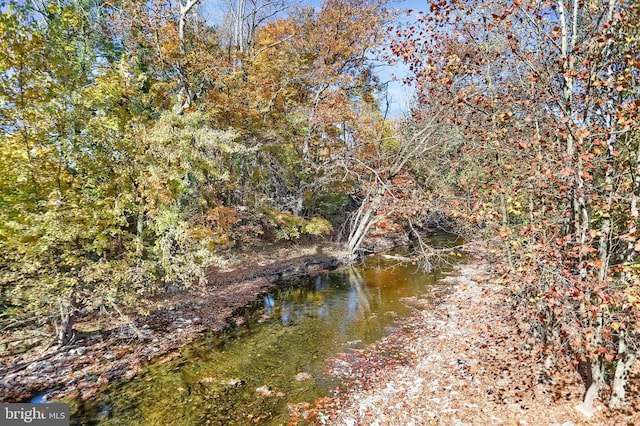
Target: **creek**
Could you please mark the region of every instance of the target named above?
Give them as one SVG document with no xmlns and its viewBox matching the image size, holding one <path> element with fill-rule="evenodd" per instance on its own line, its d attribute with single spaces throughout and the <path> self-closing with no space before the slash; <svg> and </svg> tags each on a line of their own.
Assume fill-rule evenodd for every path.
<svg viewBox="0 0 640 426">
<path fill-rule="evenodd" d="M 432 289 L 451 268 L 451 261 L 436 265 L 429 273 L 422 272 L 416 265 L 400 264 L 387 256 L 369 256 L 362 264 L 343 268 L 315 277 L 280 283 L 277 289 L 261 297 L 243 311 L 242 324 L 216 333 L 208 333 L 199 340 L 181 349 L 179 358 L 163 363 L 153 362 L 131 381 L 111 384 L 94 398 L 81 404 L 72 404 L 71 425 L 233 425 L 246 424 L 279 425 L 289 423 L 288 405 L 314 401 L 328 395 L 340 383 L 327 372 L 327 361 L 343 352 L 363 347 L 391 333 L 412 310 L 401 301 L 408 297 L 429 298 Z M 428 242 L 435 246 L 452 246 L 460 242 L 451 236 L 436 235 Z"/>
</svg>

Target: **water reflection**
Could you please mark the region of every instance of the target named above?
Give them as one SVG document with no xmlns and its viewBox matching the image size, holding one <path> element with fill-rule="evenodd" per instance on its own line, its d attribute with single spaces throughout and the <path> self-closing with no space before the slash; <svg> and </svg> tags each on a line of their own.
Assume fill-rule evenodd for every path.
<svg viewBox="0 0 640 426">
<path fill-rule="evenodd" d="M 349 298 L 350 301 L 349 306 L 349 318 L 356 318 L 357 314 L 360 313 L 366 315 L 371 312 L 371 305 L 370 303 L 371 293 L 360 273 L 354 266 L 347 269 L 346 282 L 350 285 Z"/>
<path fill-rule="evenodd" d="M 275 305 L 275 301 L 273 295 L 269 294 L 264 297 L 264 306 L 265 314 L 270 315 L 272 310 Z"/>
<path fill-rule="evenodd" d="M 306 279 L 265 295 L 249 314 L 245 325 L 219 334 L 211 334 L 182 350 L 180 359 L 162 364 L 151 365 L 140 377 L 126 384 L 113 386 L 79 409 L 88 414 L 73 416 L 72 424 L 141 425 L 199 425 L 203 424 L 224 425 L 244 424 L 251 422 L 262 424 L 284 424 L 288 423 L 287 404 L 313 401 L 328 394 L 336 384 L 324 371 L 326 360 L 354 347 L 354 342 L 365 345 L 383 337 L 400 317 L 410 312 L 402 302 L 403 297 L 427 297 L 431 286 L 437 283 L 441 270 L 425 275 L 413 266 L 394 266 L 395 262 L 371 257 L 365 264 Z M 101 413 L 101 407 L 111 406 L 109 417 Z M 312 378 L 299 381 L 300 373 L 305 373 Z"/>
<path fill-rule="evenodd" d="M 287 291 L 279 291 L 265 295 L 263 299 L 263 322 L 277 317 L 283 325 L 291 325 L 306 316 L 326 319 L 335 322 L 328 317 L 333 316 L 339 318 L 338 324 L 344 333 L 349 333 L 349 327 L 353 327 L 356 322 L 365 320 L 372 310 L 370 300 L 374 297 L 367 282 L 362 276 L 358 268 L 352 267 L 339 272 L 317 276 L 314 280 L 313 287 L 292 288 Z M 378 291 L 377 297 L 379 305 L 384 303 Z"/>
</svg>

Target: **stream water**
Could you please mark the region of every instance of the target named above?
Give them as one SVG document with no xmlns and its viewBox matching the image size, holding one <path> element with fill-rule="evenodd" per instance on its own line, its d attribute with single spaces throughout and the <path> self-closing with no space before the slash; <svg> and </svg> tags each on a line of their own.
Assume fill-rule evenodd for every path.
<svg viewBox="0 0 640 426">
<path fill-rule="evenodd" d="M 181 357 L 165 363 L 152 363 L 132 381 L 112 384 L 103 392 L 81 406 L 72 406 L 72 425 L 225 425 L 248 424 L 278 425 L 289 423 L 288 404 L 311 402 L 328 395 L 339 383 L 325 372 L 327 360 L 352 348 L 362 347 L 387 335 L 411 310 L 400 301 L 406 297 L 429 297 L 431 287 L 437 284 L 449 267 L 442 265 L 425 274 L 413 265 L 397 265 L 397 261 L 380 256 L 372 256 L 359 266 L 340 269 L 320 276 L 282 284 L 279 290 L 267 294 L 247 309 L 243 325 L 218 333 L 211 333 L 181 350 Z M 455 238 L 440 235 L 432 238 L 432 245 L 450 246 L 456 243 Z"/>
</svg>

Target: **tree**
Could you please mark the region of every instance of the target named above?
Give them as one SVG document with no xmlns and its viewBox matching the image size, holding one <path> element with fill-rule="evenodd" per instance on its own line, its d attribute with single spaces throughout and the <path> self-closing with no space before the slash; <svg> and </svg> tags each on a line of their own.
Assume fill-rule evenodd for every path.
<svg viewBox="0 0 640 426">
<path fill-rule="evenodd" d="M 444 115 L 438 122 L 447 131 L 456 151 L 448 151 L 453 168 L 449 173 L 454 212 L 490 228 L 503 242 L 503 266 L 524 333 L 536 337 L 549 365 L 565 360 L 585 367 L 587 392 L 581 410 L 589 416 L 593 400 L 606 381 L 611 384 L 610 406 L 618 407 L 624 402 L 624 385 L 637 352 L 638 330 L 634 329 L 638 313 L 635 297 L 637 287 L 635 250 L 630 247 L 637 231 L 636 192 L 637 126 L 637 58 L 631 53 L 637 46 L 637 4 L 629 2 L 515 2 L 485 1 L 471 4 L 444 1 L 433 4 L 430 11 L 420 13 L 415 24 L 399 31 L 402 40 L 392 48 L 397 56 L 412 66 L 421 106 L 414 111 L 417 118 L 443 107 Z"/>
<path fill-rule="evenodd" d="M 118 305 L 136 306 L 144 297 L 172 286 L 189 287 L 204 280 L 203 268 L 214 260 L 213 248 L 219 242 L 217 231 L 195 221 L 196 216 L 217 204 L 206 198 L 207 187 L 226 179 L 216 160 L 216 152 L 236 150 L 234 132 L 212 130 L 209 117 L 196 111 L 178 116 L 168 111 L 151 121 L 159 90 L 154 81 L 123 55 L 115 63 L 101 62 L 91 35 L 90 8 L 75 4 L 48 5 L 46 10 L 34 9 L 34 4 L 10 5 L 0 20 L 3 39 L 11 41 L 0 58 L 2 69 L 2 178 L 0 243 L 3 299 L 15 316 L 44 316 L 57 326 L 57 343 L 64 345 L 73 338 L 73 323 L 78 314 L 102 307 L 119 310 Z"/>
<path fill-rule="evenodd" d="M 310 217 L 319 213 L 313 206 L 313 200 L 332 194 L 337 187 L 345 197 L 350 189 L 350 182 L 343 183 L 343 153 L 357 151 L 365 142 L 368 122 L 361 124 L 360 113 L 375 103 L 376 80 L 372 72 L 374 51 L 382 40 L 383 29 L 389 16 L 382 2 L 354 1 L 350 2 L 325 2 L 317 12 L 309 8 L 292 11 L 291 17 L 274 20 L 258 28 L 252 48 L 244 52 L 241 67 L 223 77 L 224 90 L 209 93 L 206 103 L 219 116 L 216 126 L 232 126 L 242 133 L 245 144 L 256 149 L 257 155 L 248 163 L 235 164 L 236 176 L 241 180 L 226 197 L 228 204 L 256 205 L 256 196 L 269 197 L 269 202 L 277 211 L 288 211 L 297 216 Z"/>
<path fill-rule="evenodd" d="M 204 283 L 204 268 L 216 260 L 216 250 L 260 236 L 277 239 L 296 239 L 304 235 L 323 235 L 339 224 L 375 169 L 366 162 L 383 161 L 380 144 L 390 131 L 377 106 L 373 58 L 389 15 L 383 1 L 326 1 L 319 10 L 295 9 L 288 17 L 281 16 L 282 2 L 242 2 L 244 34 L 230 52 L 221 29 L 207 23 L 199 12 L 198 1 L 100 2 L 69 0 L 52 3 L 31 1 L 10 3 L 0 14 L 0 32 L 7 48 L 0 52 L 0 124 L 3 129 L 0 186 L 0 267 L 3 308 L 14 317 L 46 319 L 57 327 L 56 342 L 63 346 L 73 338 L 75 319 L 103 307 L 124 314 L 123 306 L 145 312 L 147 296 L 176 288 L 188 289 Z"/>
<path fill-rule="evenodd" d="M 223 6 L 225 15 L 223 28 L 228 28 L 224 36 L 226 48 L 230 55 L 241 55 L 245 53 L 251 55 L 254 48 L 255 38 L 257 30 L 262 26 L 282 16 L 291 6 L 290 2 L 282 0 L 269 0 L 265 1 L 253 0 L 223 0 Z"/>
<path fill-rule="evenodd" d="M 92 60 L 92 52 L 87 48 L 86 25 L 79 10 L 66 5 L 50 5 L 38 10 L 33 3 L 10 5 L 2 15 L 1 28 L 4 40 L 8 40 L 7 47 L 2 56 L 2 85 L 3 163 L 2 202 L 3 228 L 2 249 L 6 265 L 3 271 L 16 278 L 31 278 L 41 263 L 36 259 L 30 258 L 28 251 L 34 249 L 59 269 L 71 272 L 75 267 L 74 247 L 70 247 L 70 255 L 61 261 L 55 258 L 60 254 L 53 247 L 56 243 L 57 217 L 66 216 L 68 221 L 74 221 L 65 206 L 76 202 L 66 198 L 75 182 L 75 171 L 78 166 L 73 157 L 78 152 L 79 124 L 85 117 L 81 111 L 75 111 L 80 92 L 88 80 L 83 72 Z M 61 319 L 58 338 L 62 343 L 70 339 L 73 296 L 63 289 L 57 302 Z M 66 289 L 71 285 L 72 278 L 64 279 L 54 272 L 50 284 Z M 72 34 L 77 35 L 76 42 L 70 44 L 65 41 Z M 44 245 L 31 244 L 35 241 L 41 241 Z M 72 230 L 67 236 L 73 241 Z M 18 268 L 14 262 L 24 266 Z"/>
</svg>

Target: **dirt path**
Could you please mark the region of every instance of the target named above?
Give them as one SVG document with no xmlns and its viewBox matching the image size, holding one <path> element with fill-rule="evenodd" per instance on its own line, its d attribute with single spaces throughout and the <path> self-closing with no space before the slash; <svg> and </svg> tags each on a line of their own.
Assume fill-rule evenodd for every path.
<svg viewBox="0 0 640 426">
<path fill-rule="evenodd" d="M 154 311 L 148 316 L 138 316 L 132 319 L 143 340 L 139 340 L 135 330 L 113 315 L 95 314 L 76 323 L 76 330 L 96 330 L 83 332 L 67 347 L 57 351 L 41 346 L 19 355 L 6 354 L 0 358 L 0 402 L 23 402 L 41 391 L 55 389 L 47 394 L 47 399 L 68 397 L 88 399 L 112 379 L 131 379 L 150 359 L 159 358 L 168 360 L 179 356 L 178 349 L 198 338 L 203 332 L 220 330 L 229 325 L 243 322 L 242 308 L 256 300 L 257 296 L 273 288 L 279 279 L 314 274 L 337 267 L 340 254 L 331 245 L 317 246 L 271 247 L 263 251 L 235 254 L 226 267 L 209 269 L 207 287 L 196 293 L 181 293 L 153 301 Z"/>
<path fill-rule="evenodd" d="M 630 403 L 625 412 L 612 413 L 599 402 L 596 417 L 589 421 L 574 409 L 580 401 L 584 388 L 577 374 L 559 374 L 550 381 L 538 376 L 541 367 L 521 349 L 522 340 L 513 336 L 502 302 L 505 294 L 500 286 L 477 283 L 487 275 L 487 264 L 479 260 L 473 264 L 460 266 L 459 275 L 449 279 L 455 287 L 437 306 L 421 306 L 420 301 L 413 301 L 413 305 L 419 308 L 399 333 L 392 335 L 364 350 L 351 352 L 333 362 L 332 373 L 345 379 L 348 385 L 333 398 L 320 401 L 319 407 L 302 414 L 315 418 L 319 424 L 344 425 L 497 425 L 640 425 L 638 374 L 637 367 L 629 395 Z"/>
</svg>

